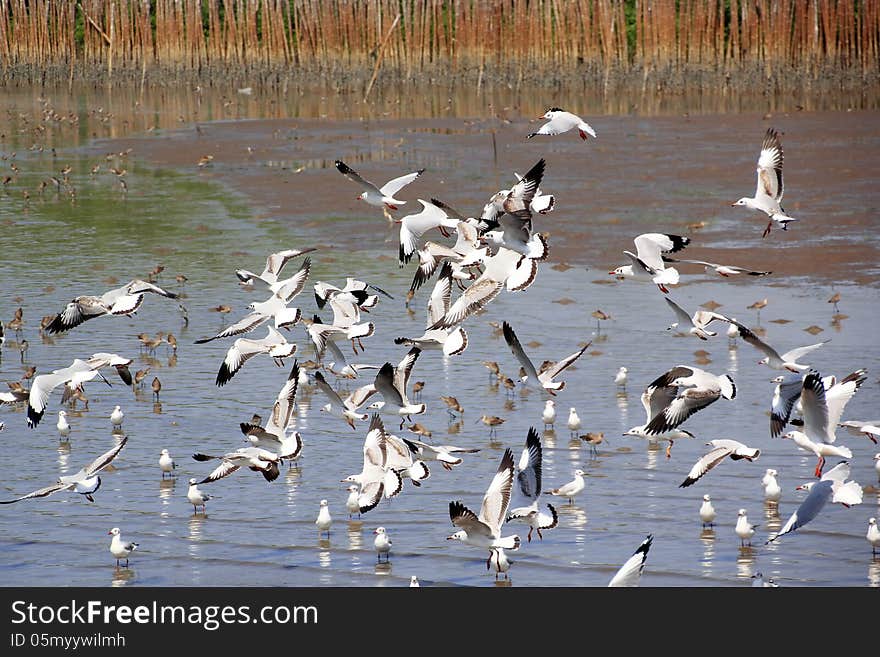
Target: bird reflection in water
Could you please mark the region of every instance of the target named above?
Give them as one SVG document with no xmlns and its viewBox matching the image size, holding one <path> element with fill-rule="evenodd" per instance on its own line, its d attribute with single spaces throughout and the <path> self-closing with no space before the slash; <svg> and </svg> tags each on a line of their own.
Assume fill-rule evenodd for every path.
<svg viewBox="0 0 880 657">
<path fill-rule="evenodd" d="M 124 587 L 136 579 L 136 572 L 130 568 L 118 568 L 114 566 L 113 576 L 111 582 L 111 587 Z"/>
<path fill-rule="evenodd" d="M 755 549 L 751 546 L 740 546 L 737 558 L 737 577 L 750 579 L 754 573 L 755 555 Z"/>
<path fill-rule="evenodd" d="M 715 552 L 714 548 L 716 535 L 713 527 L 707 527 L 702 529 L 700 536 L 701 543 L 703 544 L 703 555 L 702 559 L 703 573 L 706 576 L 711 576 L 713 571 L 713 564 Z"/>
</svg>

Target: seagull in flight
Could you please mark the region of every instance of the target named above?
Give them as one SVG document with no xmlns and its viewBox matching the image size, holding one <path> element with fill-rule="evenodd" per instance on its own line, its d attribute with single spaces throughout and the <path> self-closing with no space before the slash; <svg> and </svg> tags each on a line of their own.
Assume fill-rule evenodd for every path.
<svg viewBox="0 0 880 657">
<path fill-rule="evenodd" d="M 713 448 L 695 463 L 684 480 L 678 487 L 687 487 L 693 484 L 728 457 L 732 460 L 738 460 L 745 459 L 749 461 L 757 460 L 760 455 L 760 449 L 749 447 L 743 443 L 730 439 L 717 439 L 705 443 Z"/>
<path fill-rule="evenodd" d="M 297 361 L 295 361 L 287 380 L 278 394 L 270 417 L 264 428 L 257 423 L 240 423 L 240 429 L 254 447 L 262 448 L 277 453 L 280 458 L 289 460 L 291 463 L 299 457 L 303 446 L 302 437 L 298 431 L 294 431 L 288 436 L 287 429 L 293 413 L 300 369 Z"/>
<path fill-rule="evenodd" d="M 541 387 L 544 392 L 555 396 L 557 391 L 563 390 L 565 381 L 554 381 L 553 379 L 578 359 L 591 344 L 590 341 L 578 351 L 558 361 L 554 365 L 539 373 L 524 351 L 515 333 L 509 323 L 505 321 L 502 325 L 503 335 L 512 352 L 524 369 L 526 375 L 521 378 L 524 383 L 536 381 Z"/>
<path fill-rule="evenodd" d="M 767 226 L 764 231 L 762 237 L 766 237 L 770 232 L 775 221 L 783 230 L 787 230 L 788 223 L 798 220 L 787 215 L 781 205 L 784 190 L 782 169 L 784 157 L 780 139 L 780 133 L 772 127 L 766 131 L 757 165 L 757 185 L 754 197 L 742 197 L 731 206 L 744 206 L 757 211 L 763 212 L 769 219 Z"/>
<path fill-rule="evenodd" d="M 547 119 L 548 122 L 541 126 L 538 130 L 527 135 L 527 140 L 537 135 L 557 135 L 571 130 L 577 128 L 580 138 L 586 142 L 588 135 L 596 139 L 597 135 L 591 126 L 578 116 L 574 114 L 557 107 L 552 107 L 540 118 Z"/>
<path fill-rule="evenodd" d="M 649 534 L 632 555 L 621 567 L 609 583 L 607 587 L 635 587 L 639 585 L 640 578 L 653 540 L 653 535 Z"/>
<path fill-rule="evenodd" d="M 718 334 L 705 328 L 713 321 L 716 320 L 727 322 L 731 321 L 725 316 L 711 311 L 703 310 L 698 310 L 692 317 L 680 306 L 667 295 L 663 298 L 673 311 L 677 319 L 676 322 L 667 327 L 667 330 L 677 329 L 685 332 L 690 335 L 694 335 L 703 340 L 710 338 Z"/>
<path fill-rule="evenodd" d="M 608 273 L 620 279 L 630 279 L 642 282 L 653 282 L 665 295 L 669 291 L 667 286 L 677 284 L 679 280 L 679 272 L 673 267 L 666 267 L 663 257 L 664 254 L 677 252 L 685 248 L 690 242 L 690 238 L 671 234 L 653 233 L 644 233 L 634 238 L 637 254 L 624 250 L 624 254 L 630 258 L 632 264 L 619 267 Z"/>
<path fill-rule="evenodd" d="M 372 206 L 381 207 L 385 216 L 390 221 L 394 220 L 387 210 L 396 210 L 407 202 L 393 198 L 396 193 L 419 177 L 425 171 L 424 167 L 415 172 L 392 179 L 380 188 L 360 176 L 356 171 L 340 160 L 336 160 L 335 165 L 339 172 L 353 182 L 365 189 L 357 198 Z"/>
<path fill-rule="evenodd" d="M 173 299 L 179 298 L 178 294 L 167 291 L 151 283 L 138 279 L 134 279 L 125 285 L 106 292 L 99 296 L 77 296 L 47 325 L 46 329 L 51 335 L 67 331 L 91 319 L 104 316 L 132 315 L 137 311 L 143 302 L 144 294 L 148 292 Z"/>
<path fill-rule="evenodd" d="M 516 479 L 513 489 L 511 506 L 515 507 L 508 511 L 507 522 L 523 522 L 529 526 L 527 541 L 531 541 L 532 532 L 537 530 L 538 538 L 543 539 L 541 530 L 553 529 L 558 525 L 558 515 L 556 510 L 550 503 L 546 505 L 549 513 L 540 509 L 538 502 L 542 488 L 542 457 L 543 451 L 537 431 L 532 426 L 527 433 L 526 445 L 521 455 L 516 472 Z"/>
<path fill-rule="evenodd" d="M 114 447 L 100 456 L 73 475 L 59 477 L 55 484 L 37 490 L 15 499 L 0 502 L 0 504 L 9 504 L 29 499 L 44 497 L 63 490 L 72 490 L 86 497 L 90 502 L 94 502 L 93 494 L 101 487 L 101 477 L 97 474 L 110 464 L 116 457 L 125 445 L 128 439 L 125 435 Z"/>
</svg>

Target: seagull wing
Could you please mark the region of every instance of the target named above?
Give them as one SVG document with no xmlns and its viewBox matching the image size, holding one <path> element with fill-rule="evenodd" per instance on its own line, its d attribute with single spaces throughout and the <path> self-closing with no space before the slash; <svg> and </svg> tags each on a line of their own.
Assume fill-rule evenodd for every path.
<svg viewBox="0 0 880 657">
<path fill-rule="evenodd" d="M 221 386 L 225 385 L 241 368 L 249 359 L 261 353 L 268 353 L 269 347 L 262 341 L 258 341 L 242 338 L 236 340 L 228 350 L 223 362 L 220 367 L 215 381 L 216 385 Z"/>
<path fill-rule="evenodd" d="M 421 352 L 420 347 L 412 347 L 398 364 L 394 372 L 394 378 L 393 383 L 395 388 L 398 390 L 405 401 L 407 397 L 406 393 L 411 373 L 414 366 Z"/>
<path fill-rule="evenodd" d="M 663 298 L 673 311 L 675 315 L 680 329 L 685 329 L 695 325 L 690 315 L 685 311 L 674 301 L 666 294 Z"/>
<path fill-rule="evenodd" d="M 638 586 L 641 574 L 651 546 L 652 545 L 653 535 L 648 535 L 629 559 L 623 565 L 618 571 L 609 583 L 607 587 L 633 587 Z"/>
<path fill-rule="evenodd" d="M 239 469 L 240 465 L 235 463 L 235 462 L 223 459 L 220 465 L 206 477 L 197 483 L 199 484 L 210 483 L 218 480 L 230 475 Z"/>
<path fill-rule="evenodd" d="M 761 340 L 751 329 L 737 321 L 731 320 L 730 323 L 736 325 L 743 340 L 750 344 L 757 349 L 762 352 L 772 360 L 784 360 L 773 347 Z"/>
<path fill-rule="evenodd" d="M 48 326 L 47 330 L 50 334 L 54 334 L 69 330 L 91 319 L 105 315 L 109 312 L 108 307 L 97 297 L 79 297 L 68 304 L 62 312 L 58 314 Z"/>
<path fill-rule="evenodd" d="M 166 290 L 152 283 L 138 279 L 130 281 L 126 288 L 126 294 L 133 295 L 141 294 L 148 292 L 158 294 L 167 298 L 175 299 L 180 298 L 178 294 Z"/>
<path fill-rule="evenodd" d="M 284 280 L 283 284 L 275 293 L 287 303 L 288 303 L 302 291 L 310 273 L 311 262 L 311 258 L 307 257 L 296 274 Z"/>
<path fill-rule="evenodd" d="M 384 196 L 393 197 L 398 191 L 418 178 L 426 169 L 422 168 L 417 171 L 398 177 L 387 182 L 379 191 Z"/>
<path fill-rule="evenodd" d="M 686 487 L 693 484 L 732 453 L 731 448 L 726 446 L 720 446 L 714 448 L 698 460 L 692 467 L 686 478 L 678 487 Z"/>
<path fill-rule="evenodd" d="M 338 170 L 350 180 L 361 186 L 367 191 L 371 191 L 380 195 L 384 195 L 383 192 L 372 183 L 364 179 L 354 170 L 340 160 L 336 160 L 335 165 Z"/>
<path fill-rule="evenodd" d="M 228 326 L 219 333 L 211 337 L 196 340 L 194 344 L 203 344 L 218 339 L 246 333 L 256 329 L 268 320 L 270 316 L 260 312 L 252 312 L 233 324 Z"/>
<path fill-rule="evenodd" d="M 512 213 L 523 210 L 528 210 L 542 180 L 545 169 L 545 161 L 542 157 L 519 181 L 517 184 L 512 187 L 503 203 L 503 208 L 507 213 Z"/>
<path fill-rule="evenodd" d="M 279 392 L 270 418 L 266 426 L 266 431 L 276 436 L 280 439 L 284 436 L 293 412 L 298 383 L 298 378 L 300 369 L 297 361 L 295 361 L 289 376 L 284 385 Z"/>
<path fill-rule="evenodd" d="M 466 507 L 460 502 L 454 501 L 449 504 L 450 519 L 454 525 L 463 529 L 470 535 L 481 535 L 490 539 L 497 537 L 497 534 L 493 535 L 493 530 L 471 510 Z"/>
<path fill-rule="evenodd" d="M 647 434 L 657 434 L 672 430 L 677 427 L 695 413 L 716 401 L 720 396 L 720 391 L 715 389 L 688 388 L 682 391 L 677 397 L 666 409 L 651 420 L 646 428 Z"/>
<path fill-rule="evenodd" d="M 550 381 L 576 361 L 585 351 L 589 347 L 591 346 L 591 341 L 582 347 L 579 351 L 575 352 L 556 362 L 553 366 L 542 373 L 539 377 L 542 381 Z"/>
<path fill-rule="evenodd" d="M 444 317 L 429 328 L 433 329 L 442 328 L 451 328 L 461 323 L 471 315 L 492 301 L 502 290 L 504 283 L 490 278 L 483 278 L 476 281 L 466 289 L 457 300 L 453 303 Z"/>
<path fill-rule="evenodd" d="M 15 499 L 10 500 L 0 501 L 0 504 L 10 504 L 24 500 L 41 497 L 45 497 L 61 490 L 70 489 L 74 487 L 75 483 L 59 483 L 61 482 L 42 488 Z"/>
<path fill-rule="evenodd" d="M 501 527 L 507 515 L 510 499 L 514 476 L 514 464 L 512 452 L 508 447 L 505 452 L 498 469 L 484 497 L 478 518 L 490 528 L 494 537 L 500 536 Z"/>
<path fill-rule="evenodd" d="M 528 377 L 537 384 L 539 383 L 539 376 L 534 365 L 525 353 L 515 333 L 509 323 L 504 321 L 502 325 L 502 329 L 504 337 L 513 354 L 525 370 Z"/>
<path fill-rule="evenodd" d="M 128 441 L 128 436 L 124 436 L 115 446 L 94 460 L 82 469 L 86 479 L 90 478 L 103 469 L 113 461 Z"/>
<path fill-rule="evenodd" d="M 784 377 L 774 390 L 771 406 L 771 414 L 770 427 L 771 437 L 776 437 L 783 431 L 788 422 L 795 403 L 801 395 L 804 378 L 800 375 L 791 374 Z"/>
<path fill-rule="evenodd" d="M 768 128 L 763 141 L 757 165 L 757 175 L 758 179 L 756 197 L 764 196 L 776 202 L 781 202 L 783 194 L 783 184 L 782 169 L 784 156 L 778 132 L 772 128 Z"/>
<path fill-rule="evenodd" d="M 517 485 L 516 489 L 520 495 L 530 503 L 536 501 L 541 493 L 542 481 L 542 447 L 536 430 L 532 427 L 528 430 L 526 445 L 522 452 L 516 477 Z"/>
<path fill-rule="evenodd" d="M 277 281 L 281 271 L 288 261 L 300 255 L 315 251 L 317 248 L 308 248 L 300 250 L 285 250 L 271 254 L 267 257 L 266 264 L 260 278 L 264 280 L 268 280 Z"/>
<path fill-rule="evenodd" d="M 340 397 L 336 392 L 329 384 L 324 377 L 321 372 L 315 372 L 314 377 L 318 387 L 328 398 L 332 404 L 337 406 L 341 409 L 345 409 L 345 405 Z"/>
<path fill-rule="evenodd" d="M 833 442 L 833 440 L 827 440 L 830 425 L 832 437 L 834 432 L 829 420 L 829 410 L 826 401 L 826 392 L 820 374 L 814 370 L 808 373 L 803 379 L 801 398 L 801 406 L 803 411 L 804 427 L 804 432 L 812 441 Z"/>
<path fill-rule="evenodd" d="M 840 420 L 843 410 L 845 406 L 866 379 L 866 370 L 860 369 L 850 374 L 826 391 L 826 403 L 828 410 L 829 433 L 832 437 L 834 433 L 834 428 Z"/>
<path fill-rule="evenodd" d="M 445 261 L 442 267 L 428 302 L 427 309 L 427 314 L 428 318 L 427 325 L 429 327 L 439 321 L 445 316 L 450 304 L 452 281 L 452 268 L 449 262 Z"/>
<path fill-rule="evenodd" d="M 779 531 L 768 543 L 776 540 L 782 536 L 798 529 L 814 519 L 832 497 L 833 491 L 833 482 L 829 480 L 822 480 L 813 485 L 808 495 Z"/>
<path fill-rule="evenodd" d="M 399 406 L 403 406 L 404 402 L 401 391 L 394 385 L 395 373 L 394 367 L 391 364 L 386 362 L 380 369 L 375 378 L 374 383 L 375 388 L 383 397 L 388 404 Z"/>
<path fill-rule="evenodd" d="M 800 358 L 813 351 L 830 341 L 830 339 L 812 345 L 804 346 L 793 349 L 781 355 L 782 360 L 789 362 L 795 362 Z"/>
</svg>

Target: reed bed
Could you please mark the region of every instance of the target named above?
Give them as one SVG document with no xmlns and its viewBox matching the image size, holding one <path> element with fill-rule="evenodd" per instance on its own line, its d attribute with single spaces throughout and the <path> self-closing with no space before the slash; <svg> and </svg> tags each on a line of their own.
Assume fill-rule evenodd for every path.
<svg viewBox="0 0 880 657">
<path fill-rule="evenodd" d="M 208 84 L 234 76 L 257 76 L 260 81 L 276 82 L 306 76 L 334 76 L 340 82 L 365 83 L 379 74 L 399 79 L 465 78 L 556 82 L 568 78 L 637 74 L 647 81 L 700 73 L 751 76 L 759 80 L 787 74 L 810 78 L 838 74 L 862 81 L 877 74 L 880 57 L 880 0 L 81 0 L 72 3 L 49 0 L 0 0 L 0 69 L 5 79 L 32 82 L 50 75 L 84 79 L 140 76 L 142 82 L 159 83 L 170 77 L 193 75 Z"/>
</svg>

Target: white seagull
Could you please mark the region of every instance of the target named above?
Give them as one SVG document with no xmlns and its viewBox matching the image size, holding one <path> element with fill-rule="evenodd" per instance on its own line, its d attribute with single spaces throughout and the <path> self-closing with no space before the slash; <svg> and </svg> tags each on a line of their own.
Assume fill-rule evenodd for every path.
<svg viewBox="0 0 880 657">
<path fill-rule="evenodd" d="M 194 507 L 194 512 L 198 514 L 198 508 L 202 506 L 203 513 L 206 513 L 206 502 L 211 499 L 213 496 L 206 494 L 198 488 L 198 481 L 194 478 L 190 478 L 187 494 L 187 499 Z"/>
<path fill-rule="evenodd" d="M 653 535 L 649 534 L 646 539 L 642 542 L 633 554 L 621 567 L 609 583 L 607 587 L 635 587 L 639 585 L 640 579 L 653 539 Z"/>
<path fill-rule="evenodd" d="M 153 284 L 138 279 L 134 279 L 125 285 L 107 292 L 100 296 L 77 296 L 70 302 L 62 312 L 56 315 L 45 329 L 51 334 L 67 331 L 93 318 L 104 316 L 132 315 L 138 310 L 143 301 L 144 294 L 149 292 L 173 299 L 177 299 L 180 295 L 165 290 Z"/>
<path fill-rule="evenodd" d="M 415 338 L 401 337 L 395 338 L 394 343 L 426 349 L 433 349 L 442 350 L 445 356 L 450 356 L 462 353 L 466 348 L 468 343 L 467 334 L 462 327 L 431 329 L 433 325 L 444 317 L 449 310 L 453 273 L 451 264 L 446 260 L 442 267 L 427 305 L 427 321 L 426 328 L 422 336 Z"/>
<path fill-rule="evenodd" d="M 745 547 L 745 541 L 749 540 L 749 546 L 751 546 L 751 539 L 758 525 L 749 523 L 747 517 L 745 509 L 739 509 L 737 522 L 735 528 L 735 532 L 741 539 L 741 545 Z"/>
<path fill-rule="evenodd" d="M 248 467 L 250 470 L 260 472 L 269 483 L 279 477 L 279 469 L 278 465 L 280 458 L 276 453 L 256 447 L 246 447 L 220 456 L 215 456 L 198 453 L 192 455 L 193 460 L 206 461 L 216 459 L 221 460 L 221 464 L 206 477 L 197 483 L 201 484 L 213 482 L 230 475 L 242 467 Z"/>
<path fill-rule="evenodd" d="M 542 413 L 542 420 L 546 431 L 548 426 L 552 428 L 555 426 L 556 411 L 555 406 L 555 401 L 549 398 L 545 403 L 544 409 Z"/>
<path fill-rule="evenodd" d="M 367 413 L 359 413 L 358 410 L 376 390 L 372 383 L 357 389 L 344 400 L 337 393 L 329 384 L 320 372 L 315 372 L 315 382 L 317 386 L 330 401 L 319 410 L 341 418 L 354 430 L 356 431 L 355 420 L 366 421 L 369 417 Z"/>
<path fill-rule="evenodd" d="M 400 418 L 400 428 L 403 428 L 404 418 L 412 422 L 410 416 L 425 413 L 426 407 L 425 403 L 414 404 L 409 401 L 406 391 L 412 369 L 421 351 L 418 347 L 412 347 L 396 368 L 390 363 L 386 362 L 380 369 L 374 380 L 375 389 L 382 397 L 384 401 L 381 405 L 375 403 L 370 406 L 375 407 L 382 413 L 394 415 Z"/>
<path fill-rule="evenodd" d="M 97 474 L 113 461 L 125 445 L 128 437 L 123 437 L 114 447 L 100 456 L 73 475 L 59 477 L 55 484 L 37 490 L 15 499 L 0 502 L 0 504 L 9 504 L 28 499 L 44 497 L 63 490 L 72 490 L 86 497 L 89 501 L 94 502 L 93 494 L 101 487 L 101 477 Z"/>
<path fill-rule="evenodd" d="M 710 496 L 707 494 L 703 494 L 703 501 L 700 507 L 699 514 L 703 527 L 707 525 L 710 527 L 714 526 L 714 520 L 716 516 L 716 512 L 712 504 Z"/>
<path fill-rule="evenodd" d="M 851 421 L 838 422 L 838 426 L 848 429 L 851 433 L 862 434 L 871 440 L 873 444 L 877 444 L 880 437 L 880 420 L 869 421 L 859 420 L 849 420 Z"/>
<path fill-rule="evenodd" d="M 363 446 L 363 465 L 360 473 L 350 475 L 341 481 L 348 483 L 356 484 L 360 487 L 358 499 L 359 513 L 365 513 L 374 508 L 384 498 L 389 499 L 399 494 L 402 490 L 402 479 L 400 473 L 393 468 L 389 467 L 388 458 L 389 449 L 394 449 L 388 445 L 388 435 L 378 414 L 374 414 Z"/>
<path fill-rule="evenodd" d="M 658 395 L 657 404 L 664 407 L 647 424 L 644 431 L 648 434 L 661 434 L 675 429 L 695 413 L 717 401 L 721 397 L 732 401 L 736 395 L 736 387 L 731 377 L 726 374 L 718 376 L 691 366 L 677 365 L 651 383 L 648 388 L 655 388 L 651 395 Z"/>
<path fill-rule="evenodd" d="M 776 370 L 787 370 L 797 374 L 809 370 L 810 366 L 798 363 L 799 359 L 830 341 L 826 340 L 816 344 L 795 348 L 781 355 L 772 347 L 761 339 L 748 327 L 734 319 L 727 319 L 738 328 L 740 337 L 757 349 L 765 354 L 765 357 L 758 361 L 758 364 L 762 364 Z"/>
<path fill-rule="evenodd" d="M 647 427 L 651 420 L 663 412 L 668 404 L 670 391 L 666 386 L 654 385 L 658 381 L 655 381 L 644 390 L 640 398 L 646 414 L 645 423 L 631 428 L 623 434 L 645 438 L 653 444 L 663 440 L 668 441 L 666 453 L 667 458 L 671 457 L 671 450 L 675 440 L 681 438 L 694 438 L 694 434 L 682 429 L 674 429 L 657 434 L 647 433 Z"/>
<path fill-rule="evenodd" d="M 248 360 L 259 354 L 266 354 L 273 358 L 276 364 L 282 366 L 284 358 L 290 357 L 296 352 L 297 344 L 288 342 L 276 329 L 270 326 L 266 337 L 256 340 L 245 338 L 238 338 L 229 349 L 218 371 L 215 382 L 217 386 L 222 386 L 229 382 Z"/>
<path fill-rule="evenodd" d="M 836 428 L 846 404 L 866 378 L 864 370 L 859 370 L 850 375 L 838 384 L 833 385 L 827 392 L 820 374 L 814 370 L 804 376 L 800 398 L 804 416 L 803 423 L 803 432 L 795 430 L 786 434 L 782 437 L 792 439 L 800 448 L 815 452 L 818 458 L 815 473 L 820 478 L 826 456 L 838 456 L 844 458 L 852 458 L 851 449 L 841 445 L 834 445 L 836 438 Z"/>
<path fill-rule="evenodd" d="M 558 521 L 558 515 L 554 507 L 550 503 L 546 505 L 549 513 L 540 509 L 538 502 L 541 493 L 542 479 L 542 457 L 543 451 L 537 431 L 532 426 L 527 433 L 526 445 L 521 455 L 516 472 L 516 479 L 512 492 L 511 510 L 507 514 L 507 522 L 522 522 L 529 526 L 527 541 L 531 541 L 532 532 L 536 530 L 539 538 L 543 538 L 541 531 L 557 527 Z"/>
<path fill-rule="evenodd" d="M 766 502 L 778 505 L 781 496 L 782 490 L 776 478 L 778 472 L 774 469 L 767 469 L 762 482 L 764 489 L 764 499 Z"/>
<path fill-rule="evenodd" d="M 360 488 L 357 484 L 352 484 L 346 489 L 349 493 L 349 494 L 346 500 L 346 508 L 349 513 L 349 518 L 351 519 L 353 514 L 357 513 L 360 518 L 360 504 L 359 502 Z"/>
<path fill-rule="evenodd" d="M 399 266 L 409 263 L 412 257 L 419 249 L 418 241 L 428 230 L 437 229 L 445 231 L 456 229 L 459 219 L 450 216 L 441 208 L 432 202 L 427 202 L 422 199 L 417 199 L 422 206 L 422 210 L 415 214 L 406 215 L 400 220 L 399 243 Z"/>
<path fill-rule="evenodd" d="M 524 351 L 522 346 L 514 331 L 508 322 L 504 320 L 502 327 L 504 337 L 513 354 L 523 367 L 525 374 L 521 379 L 523 383 L 529 383 L 536 382 L 544 393 L 554 395 L 565 387 L 565 381 L 554 381 L 553 379 L 577 360 L 592 343 L 588 341 L 580 350 L 558 361 L 554 365 L 539 373 L 532 362 Z"/>
<path fill-rule="evenodd" d="M 387 219 L 392 220 L 388 210 L 396 210 L 407 202 L 393 198 L 396 193 L 419 177 L 426 169 L 422 168 L 417 171 L 392 179 L 380 188 L 363 178 L 341 160 L 335 160 L 335 167 L 350 180 L 365 189 L 357 198 L 374 207 L 381 207 Z"/>
<path fill-rule="evenodd" d="M 306 257 L 299 272 L 289 280 L 290 284 L 264 301 L 249 303 L 248 308 L 251 312 L 241 319 L 213 336 L 196 340 L 195 344 L 203 344 L 218 339 L 239 335 L 250 332 L 261 326 L 272 318 L 276 329 L 289 328 L 299 322 L 301 318 L 301 310 L 289 307 L 290 301 L 302 291 L 310 271 L 311 259 Z"/>
<path fill-rule="evenodd" d="M 388 562 L 392 544 L 391 540 L 387 533 L 387 530 L 383 527 L 379 527 L 374 530 L 375 537 L 374 542 L 374 546 L 377 551 L 377 561 L 381 563 L 382 555 L 385 555 L 385 561 Z"/>
<path fill-rule="evenodd" d="M 784 156 L 778 132 L 771 127 L 766 131 L 757 165 L 757 185 L 754 197 L 742 197 L 731 206 L 744 206 L 764 213 L 769 219 L 767 226 L 763 234 L 764 238 L 770 233 L 774 220 L 783 230 L 787 230 L 787 224 L 798 219 L 787 216 L 781 206 L 784 190 L 782 169 Z"/>
<path fill-rule="evenodd" d="M 290 423 L 294 408 L 300 369 L 296 360 L 287 379 L 279 392 L 273 407 L 271 415 L 265 427 L 259 426 L 259 423 L 240 423 L 240 429 L 253 446 L 275 452 L 283 460 L 295 461 L 300 455 L 303 447 L 303 441 L 299 431 L 294 431 L 288 434 L 287 428 Z"/>
<path fill-rule="evenodd" d="M 39 375 L 34 378 L 28 396 L 27 421 L 28 427 L 35 428 L 42 418 L 46 408 L 50 394 L 59 385 L 72 382 L 77 386 L 81 386 L 83 382 L 99 377 L 110 386 L 109 382 L 98 370 L 104 367 L 112 365 L 126 385 L 131 385 L 132 379 L 128 366 L 132 361 L 114 354 L 104 353 L 96 353 L 86 361 L 76 358 L 71 365 L 65 368 L 54 370 L 49 374 Z"/>
<path fill-rule="evenodd" d="M 795 531 L 815 518 L 829 501 L 842 504 L 846 507 L 862 503 L 863 495 L 863 488 L 855 481 L 846 481 L 850 475 L 850 465 L 844 461 L 825 473 L 818 482 L 810 482 L 796 488 L 800 490 L 805 490 L 809 491 L 808 495 L 775 536 L 769 539 L 767 543 L 775 541 L 785 534 Z"/>
<path fill-rule="evenodd" d="M 121 427 L 123 423 L 124 417 L 124 413 L 121 409 L 121 405 L 116 405 L 111 413 L 110 417 L 111 423 L 116 430 Z"/>
<path fill-rule="evenodd" d="M 738 441 L 730 439 L 716 439 L 705 443 L 713 448 L 698 460 L 691 469 L 686 477 L 679 487 L 687 487 L 693 484 L 728 457 L 732 460 L 738 460 L 745 459 L 751 462 L 759 458 L 761 450 L 757 448 L 752 448 Z"/>
<path fill-rule="evenodd" d="M 621 366 L 615 376 L 614 382 L 617 386 L 625 388 L 626 387 L 628 370 L 625 366 Z"/>
<path fill-rule="evenodd" d="M 647 233 L 637 236 L 634 240 L 637 252 L 636 254 L 626 250 L 623 252 L 631 259 L 631 264 L 618 267 L 608 273 L 620 279 L 630 279 L 642 282 L 650 282 L 656 284 L 664 294 L 669 292 L 667 285 L 676 285 L 679 281 L 679 272 L 673 267 L 666 267 L 662 254 L 677 252 L 685 248 L 690 242 L 690 238 L 676 235 L 656 233 Z"/>
<path fill-rule="evenodd" d="M 509 580 L 509 576 L 508 572 L 511 566 L 514 562 L 508 558 L 503 548 L 491 548 L 487 563 L 487 569 L 494 568 L 496 573 L 495 577 L 496 581 L 500 575 Z"/>
<path fill-rule="evenodd" d="M 122 539 L 121 533 L 119 527 L 114 527 L 107 534 L 113 536 L 109 549 L 111 553 L 116 559 L 117 569 L 122 558 L 125 558 L 125 567 L 128 567 L 130 553 L 138 548 L 139 544 L 135 542 L 126 541 Z"/>
<path fill-rule="evenodd" d="M 71 430 L 70 425 L 66 418 L 67 414 L 65 410 L 58 410 L 58 420 L 56 424 L 59 434 L 61 440 L 65 440 L 69 437 Z"/>
<path fill-rule="evenodd" d="M 691 316 L 680 306 L 667 295 L 664 299 L 671 309 L 678 320 L 666 328 L 669 330 L 676 329 L 690 335 L 694 335 L 702 340 L 706 340 L 710 337 L 714 337 L 718 333 L 708 330 L 706 328 L 712 321 L 717 320 L 727 322 L 731 321 L 725 316 L 711 311 L 703 310 L 698 310 Z"/>
<path fill-rule="evenodd" d="M 567 421 L 567 425 L 572 435 L 576 434 L 580 430 L 581 426 L 581 421 L 575 407 L 570 407 L 569 413 Z"/>
<path fill-rule="evenodd" d="M 488 549 L 499 548 L 515 550 L 519 548 L 520 542 L 519 536 L 513 535 L 501 537 L 502 528 L 506 518 L 510 500 L 514 477 L 514 464 L 512 452 L 508 447 L 504 453 L 498 469 L 485 495 L 478 515 L 469 509 L 460 501 L 449 502 L 449 513 L 452 524 L 462 529 L 447 537 L 447 540 L 457 540 L 469 545 Z"/>
<path fill-rule="evenodd" d="M 161 449 L 159 460 L 158 462 L 162 473 L 162 478 L 164 479 L 166 474 L 173 476 L 173 472 L 177 465 L 171 456 L 168 449 Z"/>
<path fill-rule="evenodd" d="M 880 529 L 877 524 L 876 518 L 872 517 L 868 519 L 868 527 L 866 535 L 866 540 L 872 545 L 872 555 L 876 556 L 878 546 L 880 546 Z"/>
<path fill-rule="evenodd" d="M 732 265 L 727 265 L 698 260 L 676 259 L 665 256 L 664 261 L 670 263 L 685 263 L 702 265 L 707 273 L 713 272 L 723 277 L 730 277 L 742 274 L 755 277 L 762 277 L 772 274 L 772 271 L 756 271 Z"/>
<path fill-rule="evenodd" d="M 309 267 L 304 265 L 298 272 L 288 279 L 279 280 L 280 273 L 288 261 L 299 256 L 316 250 L 314 247 L 300 250 L 289 249 L 270 254 L 266 260 L 266 264 L 261 274 L 257 274 L 245 269 L 236 269 L 235 274 L 242 283 L 249 284 L 257 279 L 269 287 L 271 292 L 283 298 L 292 298 L 294 290 L 300 285 L 301 279 L 307 277 Z M 302 275 L 305 268 L 306 274 Z"/>
<path fill-rule="evenodd" d="M 572 504 L 574 499 L 585 487 L 585 482 L 584 477 L 586 473 L 580 469 L 574 470 L 574 479 L 559 487 L 544 492 L 546 493 L 568 499 L 569 504 Z"/>
<path fill-rule="evenodd" d="M 527 140 L 537 135 L 557 135 L 571 130 L 577 127 L 578 133 L 582 140 L 587 140 L 589 135 L 596 139 L 596 134 L 594 130 L 591 126 L 578 116 L 574 114 L 557 107 L 552 107 L 541 117 L 549 121 L 541 126 L 538 130 L 527 135 Z"/>
<path fill-rule="evenodd" d="M 317 517 L 315 523 L 319 531 L 319 535 L 326 532 L 328 538 L 330 534 L 330 528 L 332 524 L 332 518 L 329 511 L 328 502 L 326 499 L 321 499 L 319 506 L 319 512 Z"/>
<path fill-rule="evenodd" d="M 433 445 L 416 440 L 408 440 L 408 442 L 414 445 L 418 448 L 418 455 L 421 460 L 428 461 L 438 461 L 444 469 L 449 470 L 463 462 L 458 454 L 475 453 L 480 452 L 480 448 L 464 448 L 451 445 Z"/>
</svg>

